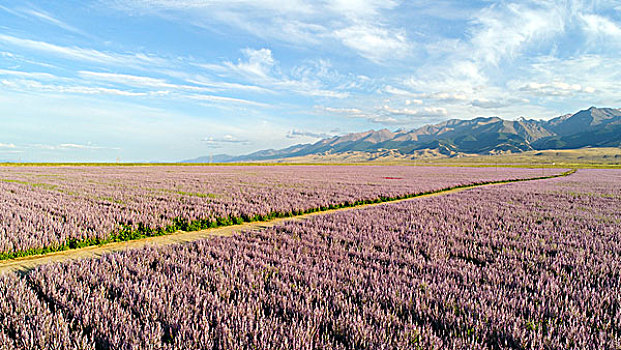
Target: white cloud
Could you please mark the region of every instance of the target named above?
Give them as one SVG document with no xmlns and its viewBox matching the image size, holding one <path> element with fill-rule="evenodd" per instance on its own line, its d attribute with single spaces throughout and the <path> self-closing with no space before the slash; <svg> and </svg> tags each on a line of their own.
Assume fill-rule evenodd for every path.
<svg viewBox="0 0 621 350">
<path fill-rule="evenodd" d="M 38 81 L 24 78 L 41 78 L 48 79 L 55 76 L 44 73 L 27 73 L 15 71 L 0 70 L 0 75 L 16 76 L 21 79 L 9 80 L 0 80 L 0 86 L 17 91 L 27 92 L 38 91 L 66 94 L 107 95 L 112 95 L 132 97 L 147 96 L 158 96 L 169 95 L 173 98 L 182 98 L 199 101 L 208 101 L 214 103 L 244 105 L 266 108 L 269 104 L 238 98 L 214 95 L 208 93 L 217 90 L 211 88 L 181 84 L 172 84 L 163 79 L 125 74 L 84 71 L 77 72 L 79 76 L 89 82 L 100 81 L 142 89 L 142 91 L 134 91 L 108 87 L 76 85 L 78 81 L 67 79 L 67 85 L 48 84 Z"/>
<path fill-rule="evenodd" d="M 526 97 L 530 96 L 541 97 L 540 103 L 547 103 L 551 101 L 558 101 L 567 106 L 573 106 L 578 109 L 593 105 L 600 106 L 617 106 L 621 101 L 619 94 L 621 90 L 621 61 L 617 58 L 591 54 L 562 59 L 552 56 L 536 57 L 529 65 L 524 68 L 526 72 L 523 77 L 511 80 L 507 83 L 507 87 L 512 94 Z"/>
<path fill-rule="evenodd" d="M 44 11 L 32 9 L 23 9 L 22 12 L 28 15 L 32 16 L 61 28 L 68 31 L 83 35 L 85 35 L 85 33 L 79 29 L 64 22 L 54 17 L 50 14 Z"/>
<path fill-rule="evenodd" d="M 430 57 L 422 64 L 412 64 L 413 70 L 410 76 L 400 81 L 393 78 L 390 85 L 385 85 L 378 90 L 390 96 L 381 105 L 387 106 L 383 113 L 393 112 L 412 117 L 424 110 L 413 108 L 413 99 L 423 105 L 441 105 L 447 116 L 472 117 L 490 113 L 510 118 L 525 115 L 547 117 L 555 114 L 554 109 L 547 104 L 566 100 L 570 95 L 577 98 L 565 104 L 564 109 L 581 108 L 585 105 L 606 105 L 613 106 L 621 102 L 618 92 L 621 88 L 621 64 L 617 57 L 617 52 L 609 52 L 617 39 L 621 26 L 610 17 L 589 14 L 603 4 L 589 6 L 583 2 L 543 1 L 510 1 L 494 3 L 471 14 L 466 36 L 459 39 L 436 38 L 424 44 Z M 597 46 L 587 46 L 584 37 L 574 36 L 582 30 L 593 42 L 597 39 Z M 358 113 L 360 118 L 374 119 L 374 113 Z M 593 49 L 601 55 L 587 54 Z M 405 98 L 405 108 L 402 99 L 396 99 L 391 96 Z"/>
<path fill-rule="evenodd" d="M 326 114 L 338 115 L 347 118 L 364 119 L 374 123 L 389 125 L 418 125 L 421 121 L 438 120 L 444 118 L 448 115 L 448 111 L 444 108 L 440 107 L 426 107 L 418 109 L 402 108 L 395 108 L 387 105 L 382 106 L 371 111 L 366 111 L 356 108 L 341 108 L 321 106 L 314 106 L 315 110 L 322 114 Z"/>
<path fill-rule="evenodd" d="M 348 92 L 325 89 L 321 88 L 321 83 L 317 81 L 302 81 L 298 80 L 284 79 L 286 80 L 276 81 L 272 84 L 280 90 L 294 92 L 301 95 L 310 96 L 325 97 L 341 99 L 349 97 L 349 93 Z"/>
<path fill-rule="evenodd" d="M 41 86 L 41 88 L 47 90 L 55 92 L 64 93 L 75 93 L 82 94 L 99 95 L 104 94 L 108 95 L 129 96 L 145 96 L 148 94 L 141 92 L 136 92 L 117 89 L 99 87 L 77 86 L 67 86 L 50 85 L 46 86 Z"/>
<path fill-rule="evenodd" d="M 16 146 L 14 144 L 0 143 L 0 148 L 16 148 Z"/>
<path fill-rule="evenodd" d="M 422 105 L 423 103 L 423 101 L 418 99 L 407 99 L 406 101 L 405 99 L 405 104 L 408 105 L 408 106 L 413 104 L 418 105 Z"/>
<path fill-rule="evenodd" d="M 42 52 L 59 56 L 72 60 L 119 66 L 138 66 L 160 64 L 165 62 L 160 58 L 150 56 L 140 53 L 127 54 L 109 53 L 87 48 L 61 46 L 41 41 L 20 38 L 8 35 L 0 34 L 0 44 L 19 47 L 28 50 Z"/>
<path fill-rule="evenodd" d="M 579 84 L 569 84 L 564 82 L 558 81 L 548 83 L 542 83 L 532 82 L 525 85 L 519 88 L 520 90 L 536 95 L 563 96 L 567 96 L 572 95 L 578 93 L 595 93 L 595 88 L 588 86 L 583 86 Z"/>
<path fill-rule="evenodd" d="M 232 144 L 247 145 L 251 143 L 249 140 L 239 139 L 231 135 L 226 135 L 219 138 L 210 136 L 202 139 L 201 141 L 208 145 L 212 147 L 219 148 L 226 144 Z"/>
<path fill-rule="evenodd" d="M 36 72 L 29 72 L 10 70 L 0 69 L 0 76 L 4 75 L 5 76 L 16 76 L 21 78 L 36 79 L 42 79 L 51 80 L 58 79 L 58 77 L 54 75 L 48 73 Z"/>
<path fill-rule="evenodd" d="M 364 119 L 376 123 L 382 123 L 393 124 L 399 120 L 390 116 L 382 115 L 378 113 L 372 113 L 363 111 L 357 108 L 341 108 L 325 106 L 320 106 L 318 105 L 313 107 L 319 114 L 326 115 L 337 115 L 341 117 L 359 119 Z"/>
<path fill-rule="evenodd" d="M 143 91 L 136 91 L 118 88 L 78 85 L 83 81 L 65 78 L 60 78 L 44 73 L 27 73 L 15 71 L 0 70 L 0 75 L 17 76 L 16 80 L 0 79 L 0 86 L 16 91 L 27 92 L 40 91 L 61 94 L 106 95 L 133 97 L 159 96 L 168 95 L 172 98 L 188 99 L 198 101 L 207 101 L 212 103 L 244 105 L 266 108 L 269 104 L 238 98 L 208 94 L 215 89 L 197 86 L 169 83 L 163 79 L 124 74 L 83 71 L 78 72 L 79 76 L 91 83 L 98 81 L 129 86 L 141 89 Z M 56 81 L 65 81 L 66 85 L 50 84 L 26 78 L 38 78 L 50 80 L 51 76 Z"/>
<path fill-rule="evenodd" d="M 194 76 L 185 78 L 187 82 L 194 84 L 208 87 L 215 90 L 223 90 L 248 91 L 260 93 L 274 94 L 275 92 L 273 90 L 258 86 L 254 85 L 243 84 L 227 82 L 215 81 L 203 76 L 198 75 Z"/>
<path fill-rule="evenodd" d="M 19 8 L 11 9 L 4 6 L 0 5 L 0 9 L 19 17 L 27 19 L 30 17 L 34 17 L 35 18 L 54 25 L 65 30 L 84 35 L 84 33 L 80 30 L 56 18 L 47 12 L 32 8 Z"/>
<path fill-rule="evenodd" d="M 193 95 L 188 95 L 184 97 L 195 100 L 215 102 L 218 103 L 229 103 L 245 105 L 249 105 L 253 106 L 266 108 L 271 107 L 271 105 L 264 103 L 253 101 L 237 98 L 221 96 L 201 94 L 197 94 Z"/>
<path fill-rule="evenodd" d="M 496 109 L 510 106 L 514 104 L 523 104 L 531 102 L 527 99 L 521 98 L 504 98 L 490 99 L 483 97 L 477 98 L 472 101 L 472 106 L 485 109 Z"/>
<path fill-rule="evenodd" d="M 456 102 L 463 101 L 467 100 L 467 95 L 460 93 L 437 92 L 435 93 L 427 94 L 423 94 L 422 93 L 421 98 L 426 98 L 444 102 Z"/>
<path fill-rule="evenodd" d="M 39 61 L 29 58 L 33 55 L 28 55 L 26 56 L 18 54 L 14 52 L 0 51 L 0 59 L 5 59 L 13 64 L 11 66 L 6 68 L 16 69 L 22 67 L 24 63 L 48 68 L 49 69 L 55 69 L 56 67 L 55 65 L 44 62 Z"/>
<path fill-rule="evenodd" d="M 316 109 L 324 110 L 324 111 L 332 113 L 337 113 L 355 115 L 365 115 L 362 110 L 361 110 L 357 108 L 339 108 L 329 107 L 315 106 Z"/>
<path fill-rule="evenodd" d="M 168 18 L 174 18 L 196 26 L 210 29 L 219 25 L 236 27 L 262 39 L 283 41 L 291 45 L 308 47 L 325 45 L 336 40 L 373 62 L 383 62 L 389 59 L 402 58 L 409 54 L 412 46 L 404 29 L 392 26 L 385 13 L 396 10 L 400 2 L 393 0 L 334 0 L 311 2 L 298 0 L 292 1 L 281 0 L 253 1 L 248 0 L 232 1 L 161 0 L 110 1 L 114 6 L 126 11 L 154 14 Z M 255 72 L 261 72 L 260 67 L 245 67 Z"/>
<path fill-rule="evenodd" d="M 390 106 L 384 105 L 383 110 L 393 115 L 399 115 L 414 116 L 419 115 L 419 111 L 415 110 L 407 109 L 408 108 L 401 109 L 391 108 Z"/>
<path fill-rule="evenodd" d="M 171 10 L 198 11 L 202 10 L 215 12 L 220 11 L 232 11 L 244 9 L 248 11 L 255 10 L 259 12 L 269 14 L 280 13 L 284 14 L 291 13 L 307 13 L 312 11 L 312 5 L 300 0 L 266 0 L 258 2 L 253 0 L 238 0 L 234 1 L 220 0 L 135 0 L 131 1 L 118 1 L 114 3 L 121 7 L 137 9 L 139 8 Z"/>
<path fill-rule="evenodd" d="M 434 62 L 427 66 L 423 66 L 417 69 L 411 77 L 405 79 L 400 83 L 409 90 L 410 96 L 425 99 L 430 99 L 445 103 L 460 103 L 467 100 L 476 93 L 489 85 L 489 79 L 474 62 L 459 59 L 459 55 L 455 61 L 451 60 L 447 62 Z"/>
<path fill-rule="evenodd" d="M 0 86 L 17 91 L 27 92 L 38 91 L 57 93 L 63 94 L 67 93 L 93 95 L 103 95 L 132 96 L 144 96 L 148 93 L 140 92 L 136 92 L 110 88 L 100 87 L 82 86 L 68 85 L 46 84 L 32 80 L 21 79 L 19 80 L 0 80 Z"/>
<path fill-rule="evenodd" d="M 343 15 L 354 20 L 358 20 L 361 18 L 375 18 L 381 15 L 381 11 L 392 9 L 398 6 L 398 2 L 394 0 L 331 0 L 327 2 L 327 7 L 336 13 Z"/>
<path fill-rule="evenodd" d="M 412 104 L 423 104 L 423 99 L 429 99 L 433 100 L 447 103 L 460 102 L 464 101 L 468 99 L 467 95 L 463 93 L 435 92 L 415 92 L 391 86 L 387 86 L 383 88 L 383 91 L 393 95 L 409 97 L 416 98 L 412 100 L 409 99 L 405 101 L 407 105 Z M 410 81 L 409 84 L 415 86 L 420 82 Z"/>
<path fill-rule="evenodd" d="M 170 83 L 163 79 L 125 74 L 99 72 L 85 71 L 80 71 L 78 74 L 83 78 L 93 80 L 97 80 L 141 88 L 146 88 L 167 89 L 175 91 L 207 92 L 211 92 L 215 91 L 214 89 L 184 84 L 176 84 Z"/>
<path fill-rule="evenodd" d="M 480 12 L 473 21 L 475 27 L 471 41 L 475 51 L 475 58 L 480 62 L 496 65 L 504 58 L 514 58 L 528 45 L 537 41 L 548 40 L 564 31 L 566 14 L 563 6 L 559 6 L 555 2 L 540 2 L 534 6 L 525 2 L 519 3 L 504 3 L 489 7 Z"/>
<path fill-rule="evenodd" d="M 431 58 L 415 68 L 410 77 L 394 83 L 396 87 L 387 87 L 383 91 L 392 95 L 420 99 L 426 104 L 442 103 L 450 116 L 470 117 L 491 112 L 510 118 L 531 112 L 539 116 L 551 113 L 550 103 L 563 101 L 572 96 L 577 98 L 566 103 L 564 108 L 581 108 L 585 105 L 614 105 L 620 101 L 618 94 L 621 64 L 614 63 L 617 53 L 610 54 L 610 46 L 603 42 L 603 37 L 614 43 L 619 24 L 602 15 L 589 16 L 601 4 L 590 6 L 581 2 L 551 1 L 507 1 L 493 3 L 472 14 L 465 37 L 460 39 L 441 38 L 425 45 Z M 598 39 L 597 45 L 588 46 L 579 31 L 585 32 L 592 41 Z M 593 49 L 602 54 L 596 58 L 587 52 Z"/>
<path fill-rule="evenodd" d="M 408 39 L 404 30 L 391 30 L 381 27 L 365 24 L 363 25 L 356 25 L 344 28 L 334 32 L 335 37 L 341 40 L 344 45 L 349 47 L 356 51 L 362 56 L 374 62 L 379 63 L 389 60 L 401 59 L 407 56 L 412 51 L 412 44 Z"/>
<path fill-rule="evenodd" d="M 609 19 L 603 16 L 595 14 L 585 14 L 579 17 L 584 23 L 583 29 L 591 36 L 595 38 L 607 40 L 613 40 L 616 44 L 621 44 L 621 26 Z M 606 43 L 610 45 L 610 42 Z"/>
<path fill-rule="evenodd" d="M 89 144 L 62 143 L 62 144 L 53 145 L 47 144 L 30 144 L 25 146 L 28 148 L 46 150 L 54 151 L 73 150 L 121 150 L 117 147 L 105 147 Z"/>
<path fill-rule="evenodd" d="M 60 149 L 70 149 L 91 150 L 110 149 L 114 149 L 118 150 L 119 148 L 114 147 L 114 148 L 107 147 L 103 147 L 89 144 L 86 145 L 80 144 L 79 144 L 66 143 L 58 145 L 59 150 Z"/>
<path fill-rule="evenodd" d="M 324 81 L 333 79 L 339 74 L 331 71 L 329 65 L 321 61 L 315 64 L 306 64 L 294 67 L 289 74 L 283 73 L 278 63 L 273 57 L 270 49 L 251 49 L 247 48 L 241 51 L 247 59 L 233 63 L 229 61 L 219 64 L 202 65 L 202 67 L 218 72 L 222 75 L 245 79 L 263 89 L 303 95 L 334 98 L 343 98 L 348 97 L 349 93 L 338 88 L 331 89 L 327 87 Z"/>
<path fill-rule="evenodd" d="M 442 107 L 425 107 L 422 111 L 421 115 L 422 114 L 423 114 L 427 116 L 447 116 L 448 114 L 448 110 Z"/>
<path fill-rule="evenodd" d="M 276 63 L 273 57 L 270 49 L 264 48 L 256 50 L 254 49 L 247 48 L 241 51 L 246 56 L 247 60 L 245 61 L 240 60 L 236 63 L 226 62 L 223 65 L 229 68 L 229 70 L 236 72 L 242 75 L 257 78 L 266 79 L 270 74 L 272 68 Z"/>
<path fill-rule="evenodd" d="M 175 85 L 168 83 L 162 79 L 140 76 L 125 74 L 85 71 L 79 71 L 78 74 L 83 78 L 112 82 L 130 86 L 145 87 L 171 88 Z"/>
<path fill-rule="evenodd" d="M 266 38 L 275 38 L 282 41 L 287 42 L 292 45 L 301 46 L 321 45 L 323 40 L 328 37 L 329 37 L 332 32 L 330 29 L 321 24 L 315 23 L 310 23 L 290 18 L 291 19 L 275 18 L 271 28 L 264 32 L 260 27 L 262 24 L 254 24 L 253 26 L 249 26 L 248 31 L 261 34 L 259 36 Z"/>
<path fill-rule="evenodd" d="M 383 91 L 394 95 L 398 95 L 412 97 L 419 97 L 420 94 L 409 91 L 388 85 L 383 88 Z"/>
<path fill-rule="evenodd" d="M 416 116 L 436 117 L 441 116 L 447 116 L 448 112 L 445 108 L 439 107 L 425 107 L 421 109 L 412 109 L 404 108 L 400 109 L 391 107 L 385 104 L 381 110 L 393 115 Z"/>
<path fill-rule="evenodd" d="M 323 139 L 332 137 L 333 135 L 327 133 L 321 132 L 306 131 L 295 129 L 294 129 L 287 132 L 286 137 L 290 139 L 304 138 L 311 139 Z"/>
<path fill-rule="evenodd" d="M 373 106 L 384 105 L 383 96 L 373 97 L 366 104 L 355 89 L 363 86 L 368 90 L 363 92 L 378 91 L 403 98 L 386 103 L 392 108 L 402 109 L 403 105 L 415 111 L 414 105 L 440 105 L 451 115 L 472 116 L 486 109 L 498 109 L 498 113 L 512 113 L 521 105 L 526 110 L 535 110 L 534 104 L 544 101 L 538 97 L 564 97 L 572 89 L 562 85 L 554 86 L 554 82 L 581 85 L 582 89 L 574 94 L 594 99 L 602 94 L 601 101 L 611 101 L 612 90 L 619 84 L 598 73 L 596 77 L 576 70 L 568 74 L 556 69 L 554 75 L 539 77 L 535 71 L 529 71 L 530 63 L 543 55 L 562 57 L 559 62 L 573 59 L 593 49 L 602 52 L 608 50 L 601 40 L 615 42 L 621 27 L 612 14 L 618 6 L 615 1 L 567 1 L 563 0 L 482 2 L 477 4 L 466 4 L 447 1 L 426 2 L 414 4 L 399 1 L 361 0 L 328 0 L 319 2 L 289 3 L 282 1 L 253 2 L 243 1 L 134 0 L 128 2 L 132 8 L 164 16 L 166 11 L 184 15 L 187 22 L 207 28 L 220 28 L 223 24 L 243 30 L 267 42 L 278 41 L 297 48 L 331 50 L 343 47 L 373 62 L 379 63 L 411 61 L 411 71 L 390 76 L 394 71 L 365 85 L 353 79 L 337 85 L 326 83 L 329 78 L 298 77 L 292 72 L 284 72 L 275 58 L 278 52 L 266 48 L 245 50 L 242 60 L 210 65 L 213 71 L 223 75 L 232 74 L 249 79 L 254 85 L 280 93 L 292 92 L 308 97 L 352 98 L 363 102 L 362 110 L 373 110 Z M 440 22 L 405 20 L 399 10 L 414 10 L 417 14 Z M 435 33 L 430 32 L 424 27 L 430 23 L 448 26 Z M 528 87 L 528 83 L 553 84 L 547 87 Z M 594 44 L 588 47 L 582 34 L 586 34 Z M 608 56 L 616 57 L 616 53 L 608 51 Z M 426 54 L 425 61 L 418 60 Z"/>
</svg>

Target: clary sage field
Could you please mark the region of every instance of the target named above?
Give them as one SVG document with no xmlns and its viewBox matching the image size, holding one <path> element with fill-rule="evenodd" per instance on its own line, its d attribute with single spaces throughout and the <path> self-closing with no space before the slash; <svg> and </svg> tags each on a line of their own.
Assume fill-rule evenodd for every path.
<svg viewBox="0 0 621 350">
<path fill-rule="evenodd" d="M 212 167 L 178 166 L 102 167 L 84 166 L 80 167 L 0 167 L 0 259 L 5 259 L 110 242 L 171 233 L 180 230 L 189 231 L 224 225 L 295 215 L 311 211 L 403 197 L 463 185 L 493 181 L 530 178 L 561 173 L 558 169 L 470 168 L 353 166 L 288 166 L 250 167 L 232 166 Z"/>
<path fill-rule="evenodd" d="M 0 349 L 491 349 L 620 349 L 621 341 L 621 170 L 580 170 L 571 176 L 478 188 L 462 192 L 313 217 L 303 221 L 290 222 L 259 232 L 247 232 L 180 245 L 147 248 L 106 255 L 102 258 L 42 266 L 23 276 L 8 273 L 0 278 Z M 389 172 L 374 169 L 365 174 L 338 179 L 328 176 L 328 188 L 342 189 L 342 199 L 365 198 L 371 194 L 393 195 L 408 191 L 423 191 L 465 181 L 533 175 L 528 172 L 494 174 L 494 170 L 456 170 L 426 182 L 412 174 L 441 170 L 393 169 Z M 371 179 L 375 176 L 408 178 L 403 186 Z M 319 191 L 309 179 L 305 187 L 296 183 L 297 194 Z M 285 187 L 256 190 L 282 194 Z"/>
</svg>

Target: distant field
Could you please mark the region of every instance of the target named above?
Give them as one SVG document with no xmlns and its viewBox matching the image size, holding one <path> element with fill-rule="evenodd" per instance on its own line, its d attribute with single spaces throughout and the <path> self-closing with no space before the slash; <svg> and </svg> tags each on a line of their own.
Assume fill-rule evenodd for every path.
<svg viewBox="0 0 621 350">
<path fill-rule="evenodd" d="M 587 148 L 572 150 L 554 150 L 532 151 L 510 154 L 486 155 L 459 155 L 451 158 L 435 151 L 420 151 L 414 160 L 411 155 L 403 155 L 397 152 L 386 151 L 373 153 L 359 152 L 349 152 L 341 154 L 319 155 L 282 159 L 277 161 L 283 164 L 350 164 L 354 163 L 361 164 L 406 165 L 413 166 L 417 165 L 456 166 L 498 166 L 564 168 L 568 167 L 575 168 L 621 168 L 621 148 Z"/>
<path fill-rule="evenodd" d="M 621 148 L 586 148 L 588 149 L 566 150 L 554 150 L 532 151 L 514 154 L 507 154 L 488 156 L 478 156 L 455 158 L 449 158 L 421 161 L 420 164 L 433 164 L 437 165 L 442 164 L 479 165 L 489 165 L 493 166 L 498 165 L 536 166 L 555 167 L 604 168 L 621 168 Z"/>
<path fill-rule="evenodd" d="M 63 349 L 453 349 L 618 349 L 621 345 L 621 211 L 621 172 L 617 170 L 581 170 L 567 177 L 482 188 L 449 195 L 321 216 L 302 222 L 292 222 L 261 232 L 248 232 L 229 237 L 215 238 L 189 244 L 116 253 L 97 259 L 43 266 L 23 277 L 11 273 L 0 277 L 0 349 L 37 349 L 54 344 Z"/>
<path fill-rule="evenodd" d="M 561 173 L 558 169 L 542 172 L 536 169 L 502 168 L 498 169 L 472 168 L 374 166 L 359 167 L 335 166 L 294 166 L 272 167 L 248 166 L 204 167 L 152 166 L 130 167 L 104 166 L 65 166 L 61 167 L 39 166 L 0 167 L 0 199 L 3 207 L 0 213 L 0 259 L 4 259 L 171 233 L 179 230 L 190 231 L 251 221 L 258 221 L 339 207 L 406 197 L 421 193 L 481 182 L 528 178 Z"/>
</svg>

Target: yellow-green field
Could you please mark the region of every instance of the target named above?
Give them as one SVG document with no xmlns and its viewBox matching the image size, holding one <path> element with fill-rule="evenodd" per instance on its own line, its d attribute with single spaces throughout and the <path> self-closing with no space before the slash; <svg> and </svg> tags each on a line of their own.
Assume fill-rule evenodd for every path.
<svg viewBox="0 0 621 350">
<path fill-rule="evenodd" d="M 603 168 L 621 168 L 621 148 L 584 148 L 586 149 L 566 150 L 554 150 L 532 151 L 514 154 L 509 154 L 461 157 L 432 159 L 419 161 L 420 164 L 447 165 L 481 165 L 494 166 L 501 165 L 539 167 Z"/>
<path fill-rule="evenodd" d="M 510 167 L 581 168 L 621 168 L 621 148 L 610 147 L 608 148 L 589 148 L 569 150 L 553 150 L 531 151 L 520 153 L 489 155 L 461 155 L 449 157 L 438 154 L 426 153 L 419 158 L 415 159 L 392 152 L 385 152 L 373 154 L 361 152 L 351 152 L 344 154 L 318 155 L 265 161 L 234 163 L 0 163 L 0 166 L 174 166 L 195 166 L 199 165 L 226 166 L 252 166 L 321 165 L 325 164 L 334 165 L 397 165 L 420 166 L 465 166 L 488 167 L 501 166 Z"/>
</svg>

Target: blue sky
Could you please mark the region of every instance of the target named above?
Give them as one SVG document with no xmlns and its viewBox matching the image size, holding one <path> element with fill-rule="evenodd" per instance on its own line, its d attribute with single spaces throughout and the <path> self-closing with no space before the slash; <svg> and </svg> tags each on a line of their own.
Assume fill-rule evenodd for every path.
<svg viewBox="0 0 621 350">
<path fill-rule="evenodd" d="M 312 142 L 324 137 L 374 128 L 409 129 L 454 118 L 465 119 L 480 116 L 546 119 L 593 106 L 621 107 L 621 1 L 465 1 L 327 0 L 323 1 L 279 0 L 160 0 L 0 1 L 0 161 L 173 161 L 211 154 L 244 154 L 256 150 Z"/>
</svg>

